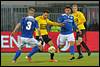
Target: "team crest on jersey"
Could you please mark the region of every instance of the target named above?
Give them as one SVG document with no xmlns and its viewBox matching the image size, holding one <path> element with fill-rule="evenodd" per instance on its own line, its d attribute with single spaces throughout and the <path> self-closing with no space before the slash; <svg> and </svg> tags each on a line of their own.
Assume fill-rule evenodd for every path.
<svg viewBox="0 0 100 67">
<path fill-rule="evenodd" d="M 70 15 L 70 19 L 73 19 L 72 15 L 71 17 Z"/>
</svg>

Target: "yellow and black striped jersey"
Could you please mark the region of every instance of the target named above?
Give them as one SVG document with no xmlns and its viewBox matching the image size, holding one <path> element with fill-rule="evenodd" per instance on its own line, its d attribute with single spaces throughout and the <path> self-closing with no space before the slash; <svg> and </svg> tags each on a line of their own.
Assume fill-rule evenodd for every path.
<svg viewBox="0 0 100 67">
<path fill-rule="evenodd" d="M 79 11 L 76 12 L 71 14 L 74 16 L 74 20 L 76 24 L 80 30 L 85 29 L 84 22 L 85 24 L 86 20 L 85 17 L 83 13 Z"/>
</svg>

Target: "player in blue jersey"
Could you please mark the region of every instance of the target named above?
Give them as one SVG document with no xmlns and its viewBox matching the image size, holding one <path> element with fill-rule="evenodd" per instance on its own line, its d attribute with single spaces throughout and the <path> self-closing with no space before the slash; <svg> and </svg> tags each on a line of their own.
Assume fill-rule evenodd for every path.
<svg viewBox="0 0 100 67">
<path fill-rule="evenodd" d="M 69 45 L 70 43 L 70 48 L 69 46 L 71 55 L 72 57 L 68 60 L 72 60 L 75 59 L 74 54 L 74 46 L 75 40 L 73 30 L 74 32 L 74 28 L 76 31 L 77 27 L 74 22 L 74 18 L 71 14 L 71 8 L 67 6 L 66 8 L 65 6 L 64 12 L 65 10 L 65 14 L 63 14 L 58 18 L 58 22 L 63 23 L 64 23 L 64 26 L 61 27 L 61 30 L 59 36 L 58 35 L 59 43 L 58 47 L 59 49 L 63 48 L 66 41 L 67 39 L 68 41 Z"/>
<path fill-rule="evenodd" d="M 26 60 L 27 58 L 30 63 L 31 61 L 31 57 L 34 53 L 38 52 L 38 51 L 40 47 L 38 47 L 42 44 L 36 40 L 33 36 L 33 33 L 36 27 L 38 30 L 39 31 L 40 31 L 38 25 L 38 24 L 34 17 L 33 18 L 35 10 L 34 7 L 29 7 L 28 10 L 28 16 L 22 18 L 21 22 L 17 24 L 14 30 L 11 35 L 15 35 L 13 34 L 15 33 L 18 28 L 19 30 L 20 25 L 21 27 L 21 31 L 22 33 L 20 39 L 21 37 L 20 42 L 20 44 L 18 45 L 20 45 L 18 50 L 17 50 L 15 55 L 13 59 L 13 63 L 15 63 L 17 59 L 21 54 L 22 51 L 21 51 L 25 44 L 27 44 L 31 46 L 32 46 L 32 51 L 30 52 L 29 53 L 26 57 Z M 40 33 L 39 34 L 40 36 Z"/>
</svg>

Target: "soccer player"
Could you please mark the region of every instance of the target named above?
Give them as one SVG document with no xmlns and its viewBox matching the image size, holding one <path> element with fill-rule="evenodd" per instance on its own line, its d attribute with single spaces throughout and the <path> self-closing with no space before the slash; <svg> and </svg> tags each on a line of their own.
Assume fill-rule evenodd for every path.
<svg viewBox="0 0 100 67">
<path fill-rule="evenodd" d="M 46 8 L 46 10 L 44 10 L 42 16 L 39 16 L 35 18 L 37 21 L 40 29 L 41 37 L 40 39 L 39 37 L 37 29 L 36 32 L 36 39 L 39 41 L 41 38 L 43 42 L 44 40 L 45 43 L 51 45 L 49 46 L 54 46 L 53 42 L 52 42 L 50 37 L 48 35 L 47 28 L 47 24 L 50 25 L 54 25 L 57 26 L 55 25 L 60 26 L 64 25 L 59 23 L 53 22 L 48 19 L 49 12 Z M 54 53 L 50 53 L 50 60 L 48 61 L 52 62 L 56 62 L 58 61 L 54 59 Z M 43 43 L 42 42 L 42 44 L 43 44 Z"/>
<path fill-rule="evenodd" d="M 74 54 L 74 46 L 75 40 L 73 30 L 74 32 L 74 28 L 76 31 L 77 27 L 76 24 L 74 22 L 74 18 L 71 14 L 71 9 L 69 6 L 65 7 L 64 11 L 66 12 L 63 14 L 59 17 L 58 16 L 58 21 L 59 23 L 63 23 L 65 25 L 61 27 L 61 30 L 59 35 L 58 36 L 59 43 L 58 47 L 59 49 L 63 48 L 66 41 L 67 40 L 69 45 L 70 45 L 69 49 L 70 47 L 71 58 L 69 60 L 71 61 L 75 59 Z"/>
<path fill-rule="evenodd" d="M 84 24 L 86 21 L 84 14 L 82 12 L 78 11 L 78 7 L 75 3 L 72 7 L 73 11 L 74 20 L 76 24 L 81 32 L 78 32 L 77 30 L 76 37 L 76 42 L 77 48 L 79 55 L 77 59 L 79 59 L 83 58 L 81 47 L 80 43 L 81 45 L 82 43 L 82 45 L 86 50 L 88 52 L 88 56 L 92 55 L 91 54 L 91 53 L 88 47 L 84 41 L 82 40 L 83 34 L 84 36 L 86 32 Z"/>
<path fill-rule="evenodd" d="M 34 28 L 37 28 L 38 32 L 38 33 L 40 36 L 38 24 L 34 17 L 32 16 L 34 16 L 35 8 L 33 7 L 29 7 L 28 10 L 28 14 L 27 12 L 28 16 L 22 18 L 21 20 L 22 21 L 18 23 L 13 31 L 11 35 L 15 35 L 13 34 L 17 31 L 16 30 L 20 29 L 18 28 L 21 27 L 21 32 L 22 32 L 21 36 L 21 40 L 19 46 L 20 44 L 18 51 L 17 49 L 16 54 L 13 59 L 13 63 L 15 63 L 17 59 L 21 54 L 22 50 L 21 52 L 22 48 L 26 45 L 24 44 L 27 44 L 33 47 L 31 52 L 28 52 L 30 53 L 26 56 L 26 60 L 27 58 L 29 62 L 31 62 L 31 58 L 33 54 L 39 51 L 39 45 L 40 45 L 42 44 L 38 42 L 33 36 Z"/>
</svg>

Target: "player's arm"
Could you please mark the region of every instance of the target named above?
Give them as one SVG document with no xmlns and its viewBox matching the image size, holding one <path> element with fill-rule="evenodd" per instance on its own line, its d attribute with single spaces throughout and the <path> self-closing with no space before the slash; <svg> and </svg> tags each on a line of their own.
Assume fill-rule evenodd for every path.
<svg viewBox="0 0 100 67">
<path fill-rule="evenodd" d="M 64 20 L 62 15 L 58 17 L 57 20 L 58 23 L 63 23 L 63 22 Z M 63 25 L 64 25 L 65 24 L 63 24 Z"/>
<path fill-rule="evenodd" d="M 36 29 L 38 33 L 39 36 L 41 36 L 39 25 L 39 22 L 38 22 L 40 18 L 41 17 L 37 17 L 35 18 L 36 22 Z"/>
<path fill-rule="evenodd" d="M 73 18 L 72 22 L 73 28 L 77 31 L 79 31 L 79 29 L 75 22 L 74 17 Z"/>
<path fill-rule="evenodd" d="M 39 22 L 35 21 L 35 27 L 38 33 L 40 39 L 42 37 L 40 31 L 40 27 L 39 29 L 38 23 Z M 41 39 L 38 44 L 39 49 L 42 51 L 43 49 L 41 42 L 42 43 Z"/>
<path fill-rule="evenodd" d="M 37 29 L 36 29 L 38 33 L 39 36 L 41 36 L 39 25 L 39 22 L 38 22 L 40 18 L 40 16 L 39 16 L 35 18 L 36 22 L 36 25 Z"/>
<path fill-rule="evenodd" d="M 41 37 L 40 28 L 37 28 L 38 33 L 39 37 Z"/>
<path fill-rule="evenodd" d="M 58 26 L 63 26 L 65 24 L 61 23 L 53 22 L 49 20 L 47 21 L 49 25 Z"/>
<path fill-rule="evenodd" d="M 11 36 L 12 34 L 13 36 L 16 31 L 17 30 L 18 30 L 21 25 L 21 23 L 18 23 L 15 27 L 12 33 L 11 32 Z"/>
<path fill-rule="evenodd" d="M 39 21 L 40 17 L 36 17 L 35 20 L 38 21 Z"/>
<path fill-rule="evenodd" d="M 74 21 L 74 19 L 72 23 L 74 29 L 77 30 L 78 28 Z"/>
<path fill-rule="evenodd" d="M 36 25 L 35 23 L 35 27 L 37 31 L 39 36 L 41 36 L 40 29 L 37 21 L 35 21 Z"/>
<path fill-rule="evenodd" d="M 74 26 L 72 27 L 76 30 L 75 31 L 80 33 L 81 34 L 82 33 L 78 27 L 77 26 L 75 22 L 74 23 L 74 19 L 72 25 Z"/>
<path fill-rule="evenodd" d="M 86 19 L 83 13 L 79 13 L 78 21 L 78 25 L 83 24 L 86 22 Z"/>
<path fill-rule="evenodd" d="M 42 39 L 41 41 L 42 37 L 40 32 L 40 28 L 37 28 L 37 29 L 39 36 L 40 42 L 39 40 L 38 46 L 41 51 L 43 50 L 42 43 Z"/>
</svg>

